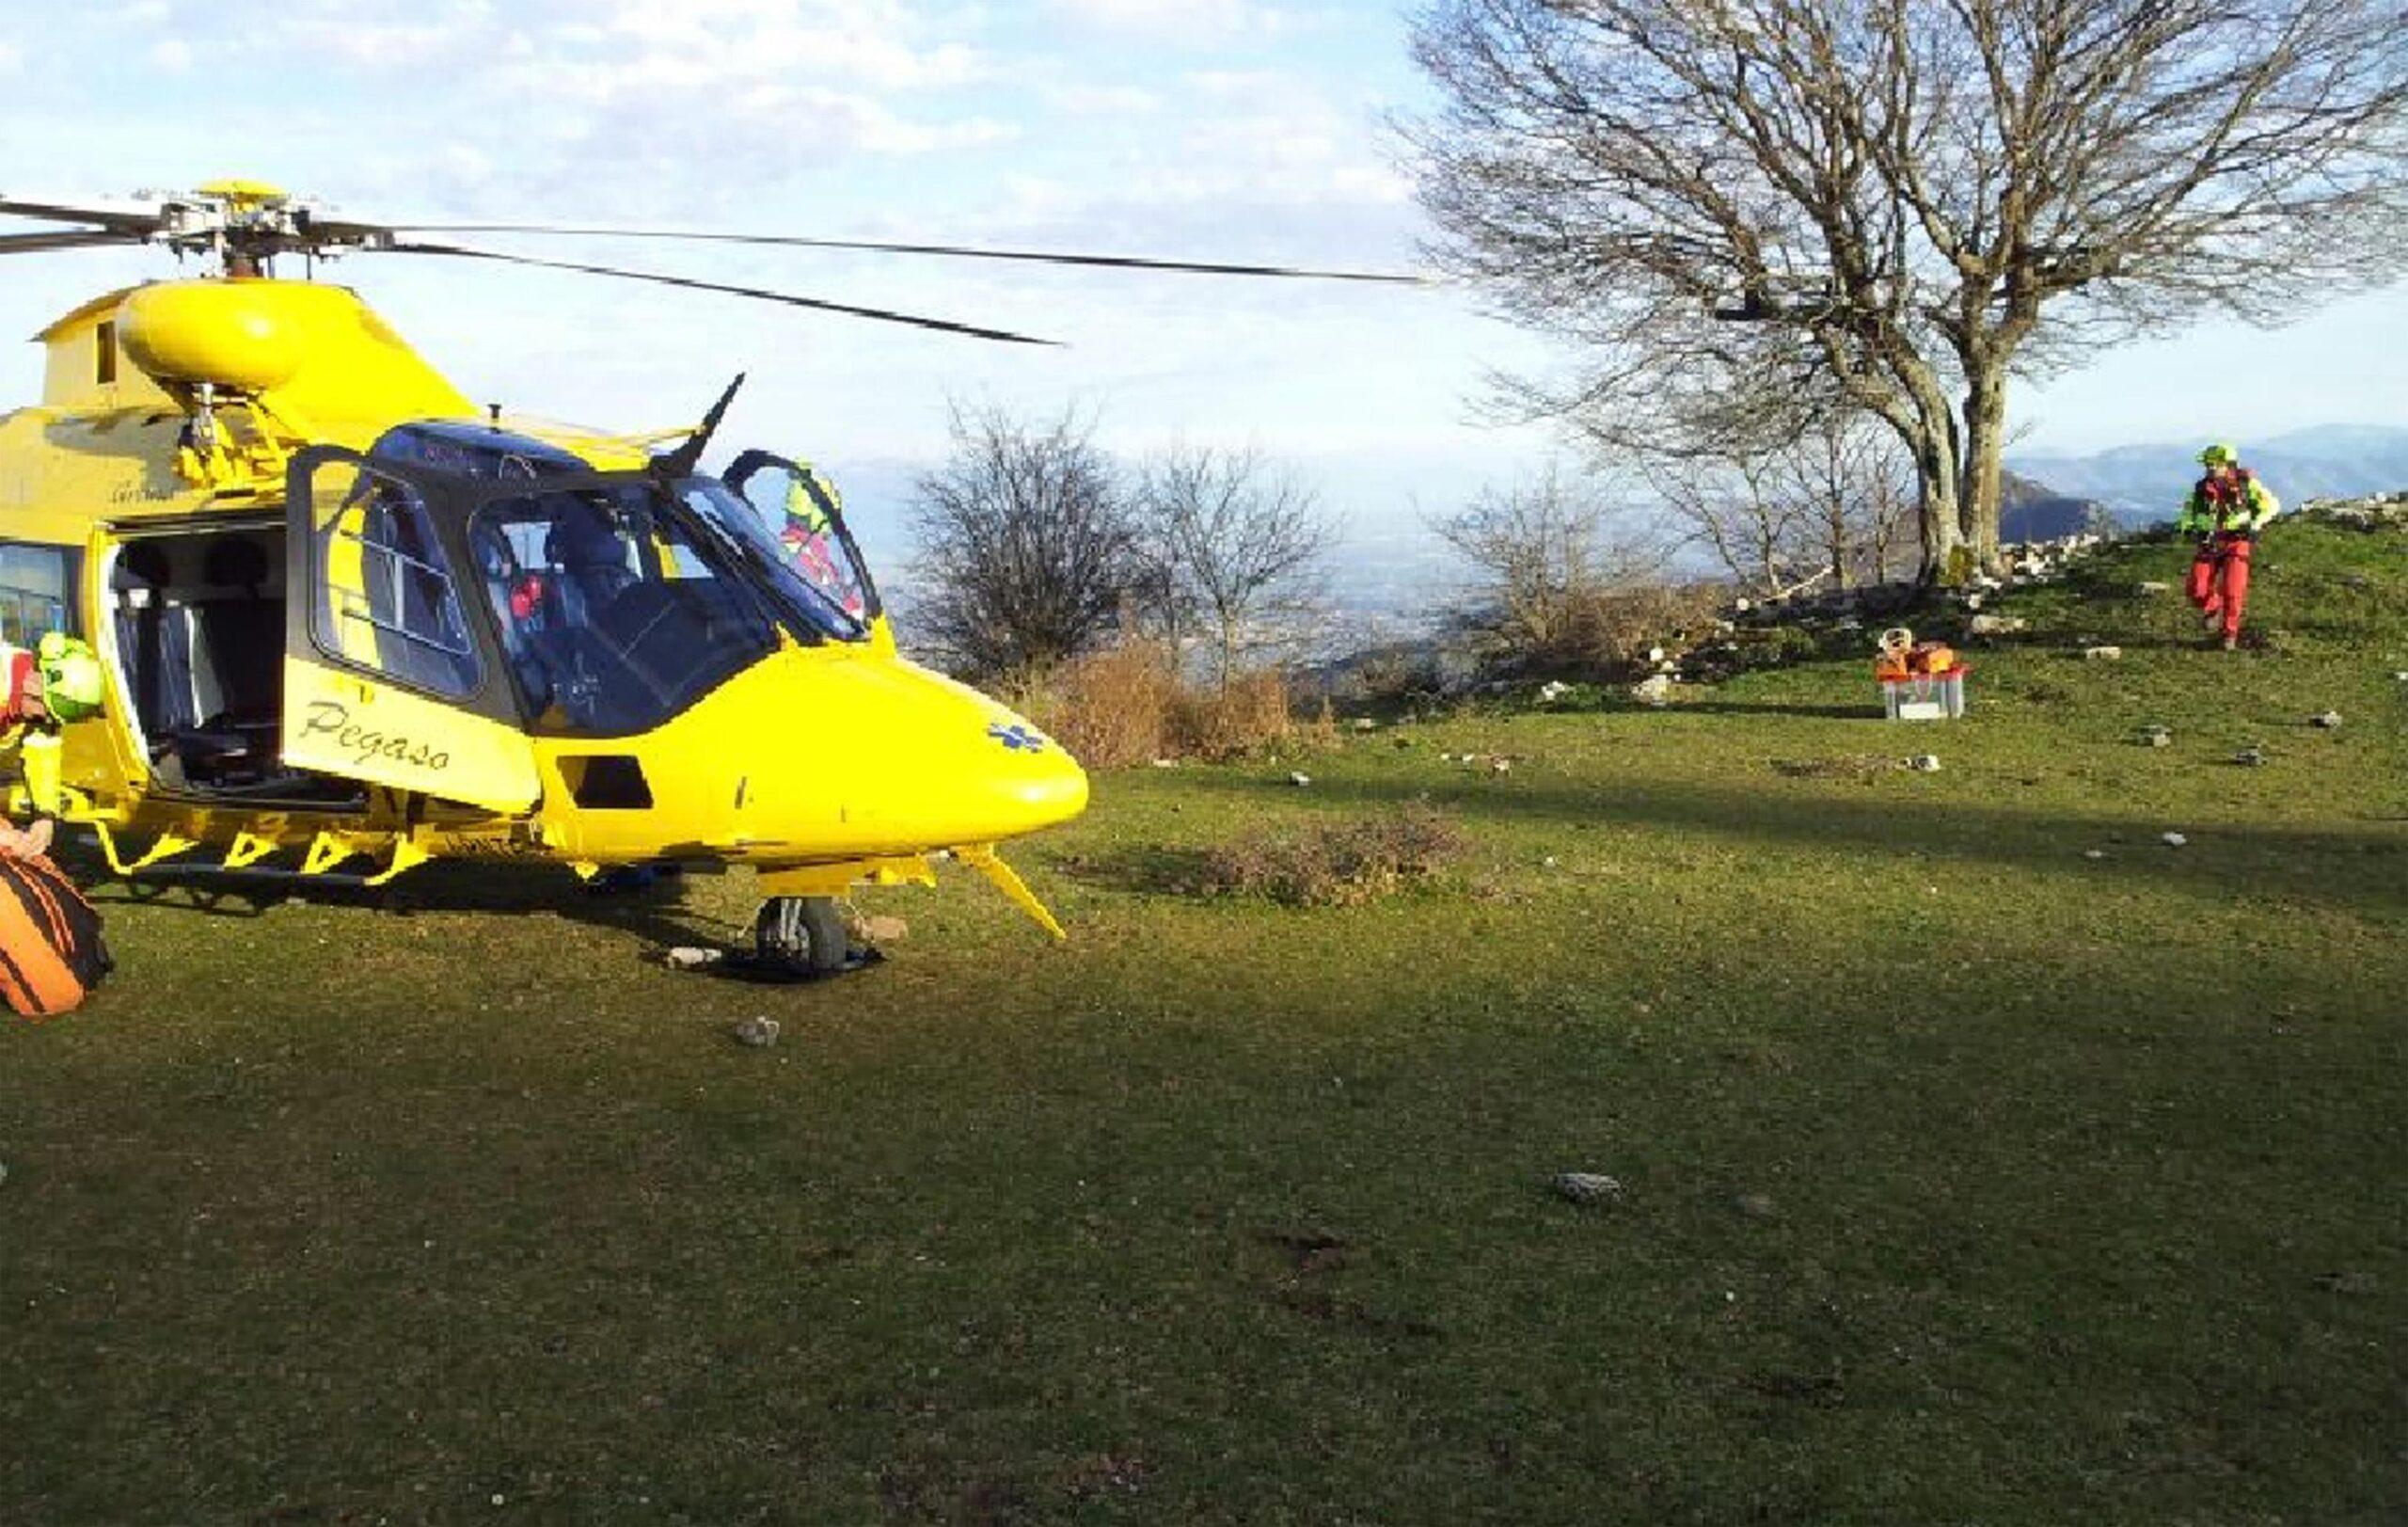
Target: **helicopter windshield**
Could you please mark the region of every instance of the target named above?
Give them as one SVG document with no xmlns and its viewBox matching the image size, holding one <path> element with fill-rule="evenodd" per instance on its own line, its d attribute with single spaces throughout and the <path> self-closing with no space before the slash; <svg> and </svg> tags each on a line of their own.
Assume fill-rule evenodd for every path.
<svg viewBox="0 0 2408 1527">
<path fill-rule="evenodd" d="M 506 659 L 539 733 L 620 736 L 648 729 L 676 714 L 727 677 L 775 650 L 775 621 L 728 551 L 644 483 L 623 483 L 505 497 L 483 504 L 471 517 L 469 540 L 499 629 Z"/>
<path fill-rule="evenodd" d="M 829 517 L 787 509 L 778 515 L 781 522 L 773 533 L 767 512 L 713 478 L 693 477 L 678 485 L 686 502 L 740 548 L 748 563 L 762 577 L 788 617 L 805 623 L 809 635 L 852 642 L 867 639 L 872 612 L 868 581 L 850 544 Z"/>
</svg>

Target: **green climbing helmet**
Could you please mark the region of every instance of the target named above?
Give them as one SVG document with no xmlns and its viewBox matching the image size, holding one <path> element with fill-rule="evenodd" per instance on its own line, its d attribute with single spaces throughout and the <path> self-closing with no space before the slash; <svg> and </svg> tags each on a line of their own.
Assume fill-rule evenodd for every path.
<svg viewBox="0 0 2408 1527">
<path fill-rule="evenodd" d="M 2198 459 L 2203 466 L 2212 468 L 2217 466 L 2237 464 L 2238 458 L 2236 450 L 2227 443 L 2219 442 L 2210 444 L 2200 452 Z"/>
<path fill-rule="evenodd" d="M 77 722 L 98 714 L 102 708 L 103 688 L 100 662 L 87 644 L 54 630 L 41 636 L 36 652 L 43 706 L 59 722 Z"/>
</svg>

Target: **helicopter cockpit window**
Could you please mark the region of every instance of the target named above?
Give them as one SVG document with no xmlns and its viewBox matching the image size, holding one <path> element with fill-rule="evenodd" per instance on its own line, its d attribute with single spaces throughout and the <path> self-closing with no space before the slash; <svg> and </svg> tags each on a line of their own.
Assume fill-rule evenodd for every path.
<svg viewBox="0 0 2408 1527">
<path fill-rule="evenodd" d="M 510 666 L 538 730 L 556 735 L 622 735 L 649 729 L 673 716 L 731 675 L 775 650 L 777 631 L 752 586 L 728 564 L 727 553 L 641 485 L 567 489 L 497 500 L 472 517 L 470 539 Z"/>
<path fill-rule="evenodd" d="M 754 471 L 741 481 L 741 494 L 709 478 L 689 479 L 681 487 L 689 504 L 743 545 L 768 575 L 784 602 L 819 634 L 845 641 L 865 640 L 877 610 L 872 584 L 843 525 L 833 494 L 807 469 L 797 471 L 781 467 Z"/>
<path fill-rule="evenodd" d="M 310 615 L 312 639 L 327 653 L 408 687 L 449 699 L 465 698 L 477 688 L 482 671 L 458 595 L 425 503 L 414 486 L 350 463 L 327 463 L 310 478 L 313 592 Z"/>
</svg>

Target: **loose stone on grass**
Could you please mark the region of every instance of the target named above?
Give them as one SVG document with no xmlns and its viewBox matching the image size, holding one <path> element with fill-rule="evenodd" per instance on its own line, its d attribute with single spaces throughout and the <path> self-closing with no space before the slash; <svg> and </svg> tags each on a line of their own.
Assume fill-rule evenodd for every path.
<svg viewBox="0 0 2408 1527">
<path fill-rule="evenodd" d="M 2154 581 L 2143 581 L 2137 584 L 2137 593 L 2145 596 L 2167 594 L 2171 592 L 2173 586 L 2168 582 Z"/>
<path fill-rule="evenodd" d="M 2117 660 L 2122 657 L 2122 650 L 2119 645 L 2105 644 L 2090 646 L 2084 649 L 2083 654 L 2084 659 L 2090 660 Z"/>
<path fill-rule="evenodd" d="M 662 957 L 664 962 L 673 969 L 687 970 L 700 969 L 716 962 L 722 958 L 723 950 L 700 946 L 684 946 L 669 948 Z"/>
<path fill-rule="evenodd" d="M 2024 617 L 1982 613 L 1974 616 L 1969 625 L 1969 634 L 1977 637 L 2020 633 L 2028 629 L 2028 622 Z"/>
<path fill-rule="evenodd" d="M 2158 748 L 2169 746 L 2172 741 L 2171 730 L 2162 724 L 2151 724 L 2141 728 L 2138 740 L 2141 745 Z"/>
<path fill-rule="evenodd" d="M 2265 754 L 2260 746 L 2251 746 L 2240 750 L 2234 756 L 2232 761 L 2235 765 L 2244 767 L 2260 767 L 2267 761 Z"/>
<path fill-rule="evenodd" d="M 2342 724 L 2343 718 L 2337 710 L 2328 710 L 2310 717 L 2310 724 L 2321 729 L 2337 729 Z"/>
<path fill-rule="evenodd" d="M 1312 782 L 1310 776 L 1301 771 L 1293 771 L 1288 777 L 1290 785 L 1296 787 L 1308 787 Z"/>
<path fill-rule="evenodd" d="M 1604 1174 L 1566 1170 L 1557 1175 L 1550 1184 L 1557 1194 L 1574 1203 L 1588 1206 L 1612 1201 L 1620 1198 L 1624 1188 L 1616 1178 Z"/>
<path fill-rule="evenodd" d="M 766 1048 L 775 1046 L 781 1026 L 776 1020 L 758 1016 L 737 1022 L 731 1031 L 737 1042 L 748 1047 Z"/>
<path fill-rule="evenodd" d="M 2187 845 L 2188 840 L 2186 835 L 2178 832 L 2170 831 L 2162 835 L 2161 839 L 2166 846 L 2178 849 Z"/>
<path fill-rule="evenodd" d="M 1941 767 L 1941 760 L 1934 755 L 1927 754 L 1914 756 L 1907 760 L 1905 766 L 1911 771 L 1923 772 L 1938 772 Z"/>
</svg>

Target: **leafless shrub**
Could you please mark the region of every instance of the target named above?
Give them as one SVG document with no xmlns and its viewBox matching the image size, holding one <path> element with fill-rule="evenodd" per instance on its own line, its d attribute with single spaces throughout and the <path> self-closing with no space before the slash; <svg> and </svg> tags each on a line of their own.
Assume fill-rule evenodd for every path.
<svg viewBox="0 0 2408 1527">
<path fill-rule="evenodd" d="M 1688 545 L 1703 549 L 1747 593 L 1769 598 L 1827 581 L 1838 588 L 1887 579 L 1906 538 L 1912 500 L 1910 467 L 1895 444 L 1857 417 L 1827 415 L 1805 422 L 1795 437 L 1770 446 L 1735 437 L 1719 446 L 1691 454 L 1648 459 L 1641 469 Z"/>
<path fill-rule="evenodd" d="M 1142 574 L 1131 504 L 1109 458 L 1092 444 L 1090 424 L 1069 412 L 1041 427 L 1015 420 L 1000 409 L 956 406 L 952 420 L 953 455 L 943 467 L 920 479 L 914 509 L 927 595 L 916 615 L 925 635 L 968 673 L 985 676 L 1038 671 L 1089 651 L 1113 634 Z"/>
<path fill-rule="evenodd" d="M 1135 497 L 1150 596 L 1166 629 L 1176 637 L 1193 621 L 1211 644 L 1216 683 L 1226 689 L 1249 660 L 1292 646 L 1307 618 L 1325 593 L 1327 554 L 1336 541 L 1336 527 L 1310 489 L 1273 469 L 1259 453 L 1197 447 L 1169 450 L 1144 465 Z"/>
<path fill-rule="evenodd" d="M 1541 476 L 1520 486 L 1488 492 L 1432 527 L 1470 565 L 1473 602 L 1459 613 L 1459 623 L 1483 648 L 1491 666 L 1521 672 L 1576 673 L 1622 662 L 1639 641 L 1632 619 L 1654 601 L 1649 591 L 1667 556 L 1661 538 L 1639 524 L 1625 505 L 1608 503 L 1587 484 L 1576 484 L 1551 464 Z"/>
</svg>

